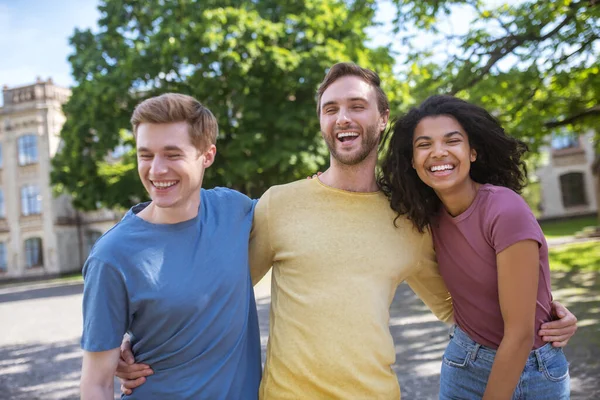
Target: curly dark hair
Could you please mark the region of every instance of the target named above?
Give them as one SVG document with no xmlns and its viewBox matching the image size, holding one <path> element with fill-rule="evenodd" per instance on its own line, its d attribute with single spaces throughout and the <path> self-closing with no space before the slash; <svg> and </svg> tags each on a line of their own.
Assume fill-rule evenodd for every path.
<svg viewBox="0 0 600 400">
<path fill-rule="evenodd" d="M 470 166 L 470 177 L 474 181 L 482 184 L 486 183 L 509 188 L 519 193 L 526 184 L 527 176 L 527 169 L 522 157 L 529 147 L 523 142 L 507 135 L 496 119 L 483 108 L 452 96 L 444 95 L 437 95 L 431 97 L 396 120 L 390 129 L 391 133 L 378 180 L 380 188 L 390 198 L 391 208 L 398 213 L 398 218 L 405 214 L 419 232 L 424 232 L 440 209 L 442 203 L 432 188 L 423 183 L 412 166 L 413 154 L 413 137 L 416 126 L 425 117 L 445 115 L 455 118 L 467 133 L 470 147 L 477 151 L 477 159 Z"/>
</svg>

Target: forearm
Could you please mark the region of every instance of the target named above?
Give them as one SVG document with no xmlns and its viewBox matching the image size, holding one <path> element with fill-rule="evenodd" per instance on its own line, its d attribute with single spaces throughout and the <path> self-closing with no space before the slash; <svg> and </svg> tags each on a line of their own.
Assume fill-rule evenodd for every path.
<svg viewBox="0 0 600 400">
<path fill-rule="evenodd" d="M 90 383 L 82 382 L 81 387 L 81 400 L 114 400 L 114 382 L 111 378 L 110 382 L 106 382 L 102 384 L 94 382 L 95 383 Z"/>
<path fill-rule="evenodd" d="M 510 400 L 522 373 L 533 343 L 533 335 L 519 335 L 511 336 L 505 334 L 496 354 L 484 395 L 483 400 Z"/>
<path fill-rule="evenodd" d="M 114 375 L 118 363 L 120 352 L 120 348 L 115 348 L 107 351 L 95 352 L 84 351 L 82 363 L 81 386 L 81 400 L 114 400 Z"/>
<path fill-rule="evenodd" d="M 412 290 L 438 319 L 443 322 L 450 323 L 454 323 L 454 318 L 453 301 L 443 280 L 437 269 L 437 265 L 432 262 L 428 262 L 417 274 L 407 277 L 406 281 Z"/>
</svg>

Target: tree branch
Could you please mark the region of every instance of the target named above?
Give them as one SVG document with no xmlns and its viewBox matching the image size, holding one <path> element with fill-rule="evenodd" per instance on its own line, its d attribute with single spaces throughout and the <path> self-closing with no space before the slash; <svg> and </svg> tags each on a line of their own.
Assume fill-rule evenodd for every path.
<svg viewBox="0 0 600 400">
<path fill-rule="evenodd" d="M 539 90 L 539 85 L 535 83 L 528 91 L 524 89 L 518 97 L 523 99 L 520 103 L 511 109 L 504 113 L 499 116 L 499 119 L 507 118 L 512 117 L 521 111 L 525 106 L 529 104 Z M 525 95 L 526 91 L 528 93 Z"/>
<path fill-rule="evenodd" d="M 555 120 L 549 121 L 544 124 L 546 127 L 551 128 L 568 125 L 573 123 L 582 118 L 593 115 L 600 115 L 600 104 L 599 104 L 592 107 L 582 111 L 578 113 L 564 118 L 560 120 Z"/>
<path fill-rule="evenodd" d="M 454 95 L 458 92 L 472 87 L 481 81 L 498 62 L 507 55 L 511 53 L 520 46 L 528 42 L 541 42 L 551 37 L 557 33 L 575 17 L 575 10 L 572 8 L 572 12 L 565 16 L 565 18 L 556 27 L 546 34 L 541 36 L 536 34 L 508 35 L 500 41 L 503 43 L 493 50 L 487 53 L 490 57 L 485 66 L 483 66 L 473 78 L 461 86 L 454 86 L 451 90 L 449 94 Z"/>
</svg>

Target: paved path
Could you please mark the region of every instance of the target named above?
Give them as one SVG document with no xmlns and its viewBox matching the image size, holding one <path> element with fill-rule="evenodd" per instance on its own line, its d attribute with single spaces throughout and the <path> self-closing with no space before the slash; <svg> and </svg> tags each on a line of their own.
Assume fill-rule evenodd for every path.
<svg viewBox="0 0 600 400">
<path fill-rule="evenodd" d="M 78 395 L 78 383 L 81 365 L 81 353 L 79 347 L 79 341 L 81 326 L 81 301 L 82 283 L 45 288 L 39 284 L 32 287 L 8 288 L 0 289 L 0 398 L 20 400 L 49 399 L 76 399 Z"/>
<path fill-rule="evenodd" d="M 0 399 L 29 400 L 77 399 L 81 360 L 79 345 L 81 321 L 81 283 L 76 283 L 47 287 L 42 284 L 0 288 Z M 446 343 L 447 328 L 432 317 L 420 302 L 405 285 L 400 285 L 391 308 L 390 328 L 396 342 L 397 362 L 394 366 L 400 381 L 404 400 L 437 399 L 440 360 Z M 575 311 L 581 322 L 579 332 L 566 350 L 572 364 L 573 388 L 572 400 L 600 399 L 600 385 L 597 380 L 600 375 L 600 333 L 599 329 L 600 309 L 600 274 L 581 274 L 574 273 L 557 276 L 556 282 L 559 288 L 554 294 Z M 263 346 L 264 350 L 268 333 L 268 311 L 270 303 L 268 276 L 256 289 Z"/>
</svg>

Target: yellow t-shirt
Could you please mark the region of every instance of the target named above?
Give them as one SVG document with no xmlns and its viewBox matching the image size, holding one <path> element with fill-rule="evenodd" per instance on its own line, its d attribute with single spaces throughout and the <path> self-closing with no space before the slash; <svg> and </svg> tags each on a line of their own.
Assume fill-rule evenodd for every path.
<svg viewBox="0 0 600 400">
<path fill-rule="evenodd" d="M 440 320 L 447 321 L 452 318 L 452 306 L 450 296 L 437 268 L 430 234 L 419 234 L 408 220 L 400 217 L 394 227 L 395 214 L 383 193 L 354 193 L 327 187 L 316 178 L 273 187 L 264 194 L 256 207 L 250 245 L 251 272 L 254 284 L 272 267 L 270 330 L 265 369 L 259 396 L 264 400 L 307 399 L 400 399 L 400 390 L 393 367 L 396 352 L 388 324 L 390 306 L 398 285 L 405 280 Z"/>
</svg>

